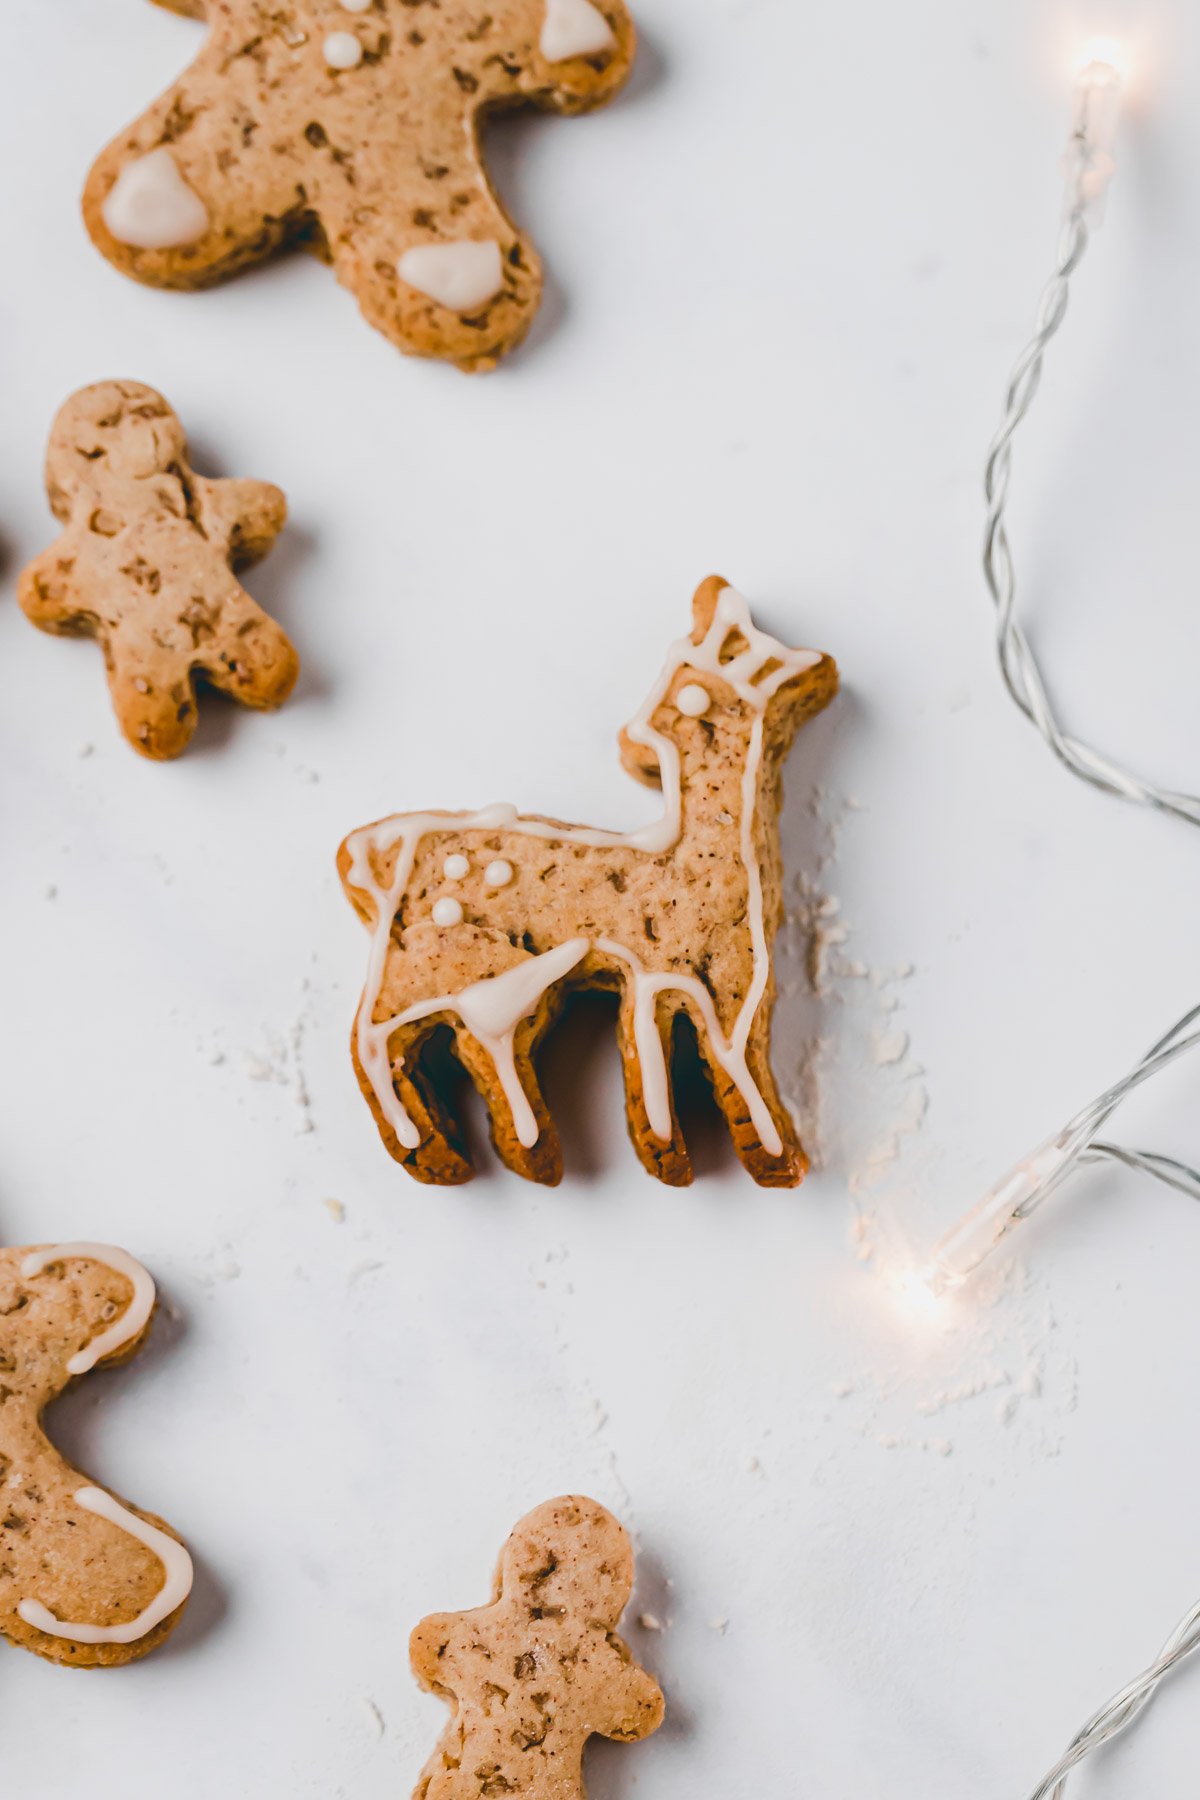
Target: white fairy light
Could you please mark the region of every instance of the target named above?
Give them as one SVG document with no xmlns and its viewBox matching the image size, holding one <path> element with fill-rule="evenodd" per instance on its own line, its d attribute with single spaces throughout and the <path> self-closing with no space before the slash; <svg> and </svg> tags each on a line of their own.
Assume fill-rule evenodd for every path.
<svg viewBox="0 0 1200 1800">
<path fill-rule="evenodd" d="M 1124 1076 L 1078 1112 L 1055 1134 L 1019 1161 L 941 1240 L 921 1276 L 927 1288 L 938 1297 L 962 1285 L 1011 1233 L 1082 1164 L 1104 1159 L 1120 1161 L 1200 1200 L 1200 1171 L 1154 1152 L 1129 1149 L 1098 1138 L 1103 1125 L 1130 1092 L 1200 1042 L 1200 1006 L 1192 1007 Z"/>
<path fill-rule="evenodd" d="M 1067 309 L 1070 281 L 1087 249 L 1090 232 L 1101 224 L 1108 190 L 1116 169 L 1115 152 L 1124 80 L 1119 50 L 1111 44 L 1096 44 L 1084 60 L 1076 81 L 1071 132 L 1065 157 L 1066 179 L 1065 213 L 1054 270 L 1041 296 L 1034 334 L 1014 365 L 1007 388 L 1004 417 L 989 449 L 985 478 L 987 513 L 983 560 L 985 579 L 995 607 L 997 654 L 1008 693 L 1067 769 L 1101 790 L 1200 825 L 1200 796 L 1155 787 L 1060 728 L 1031 648 L 1015 615 L 1015 573 L 1006 520 L 1011 474 L 1012 442 L 1038 391 L 1046 349 L 1062 324 Z"/>
</svg>

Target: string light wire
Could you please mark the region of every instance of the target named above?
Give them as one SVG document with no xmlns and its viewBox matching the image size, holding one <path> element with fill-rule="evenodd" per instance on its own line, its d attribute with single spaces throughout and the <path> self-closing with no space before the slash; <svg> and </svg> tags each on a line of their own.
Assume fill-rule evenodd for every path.
<svg viewBox="0 0 1200 1800">
<path fill-rule="evenodd" d="M 1131 1681 L 1087 1721 L 1072 1741 L 1068 1749 L 1033 1791 L 1029 1800 L 1064 1800 L 1069 1773 L 1091 1753 L 1123 1733 L 1139 1716 L 1154 1696 L 1165 1677 L 1200 1648 L 1200 1606 L 1199 1602 L 1179 1624 L 1152 1665 Z"/>
<path fill-rule="evenodd" d="M 1076 88 L 1073 124 L 1066 157 L 1067 198 L 1054 269 L 1042 293 L 1033 335 L 1013 366 L 1006 394 L 1004 417 L 989 449 L 985 474 L 987 511 L 983 558 L 984 575 L 996 612 L 996 646 L 1002 676 L 1012 700 L 1041 734 L 1060 763 L 1077 776 L 1105 792 L 1200 825 L 1200 796 L 1155 787 L 1063 729 L 1058 723 L 1039 667 L 1015 612 L 1016 576 L 1007 525 L 1013 439 L 1038 393 L 1046 350 L 1062 326 L 1068 307 L 1071 280 L 1087 251 L 1091 231 L 1101 223 L 1108 187 L 1116 169 L 1114 153 L 1123 77 L 1112 50 L 1098 46 L 1081 71 Z"/>
</svg>

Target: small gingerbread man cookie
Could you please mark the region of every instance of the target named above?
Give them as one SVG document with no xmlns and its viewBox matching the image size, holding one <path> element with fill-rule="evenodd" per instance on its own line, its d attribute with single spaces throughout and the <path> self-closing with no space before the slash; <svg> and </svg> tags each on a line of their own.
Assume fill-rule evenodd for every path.
<svg viewBox="0 0 1200 1800">
<path fill-rule="evenodd" d="M 267 553 L 286 520 L 286 500 L 278 488 L 256 480 L 208 480 L 191 470 L 182 424 L 161 394 L 139 383 L 113 380 L 80 390 L 62 407 L 51 431 L 45 479 L 53 511 L 65 528 L 57 542 L 21 573 L 19 600 L 31 622 L 53 634 L 94 636 L 103 647 L 113 703 L 122 732 L 135 749 L 154 760 L 174 757 L 184 749 L 196 727 L 196 674 L 249 707 L 272 710 L 288 698 L 298 674 L 298 659 L 286 634 L 246 593 L 233 572 Z"/>
<path fill-rule="evenodd" d="M 450 1702 L 453 1714 L 414 1791 L 414 1800 L 480 1800 L 481 1796 L 516 1795 L 525 1800 L 586 1800 L 581 1764 L 585 1744 L 592 1734 L 627 1742 L 649 1736 L 663 1720 L 664 1699 L 656 1681 L 637 1664 L 616 1630 L 633 1585 L 633 1557 L 627 1533 L 615 1517 L 592 1499 L 570 1495 L 541 1505 L 518 1523 L 502 1551 L 491 1605 L 473 1611 L 428 1616 L 413 1632 L 409 1647 L 412 1667 L 421 1685 Z"/>
<path fill-rule="evenodd" d="M 209 39 L 192 66 L 158 102 L 101 154 L 88 179 L 83 200 L 85 223 L 97 247 L 120 271 L 157 286 L 192 288 L 211 283 L 293 241 L 329 261 L 370 322 L 403 351 L 450 360 L 465 369 L 488 369 L 524 335 L 538 306 L 543 278 L 534 249 L 508 218 L 487 177 L 480 140 L 484 115 L 521 104 L 572 114 L 609 100 L 626 78 L 634 53 L 634 29 L 621 0 L 167 0 L 209 23 Z"/>
<path fill-rule="evenodd" d="M 34 1248 L 0 1250 L 0 1635 L 49 1659 L 82 1667 L 130 1662 L 158 1646 L 177 1623 L 192 1587 L 192 1564 L 187 1552 L 163 1521 L 129 1507 L 70 1467 L 49 1442 L 42 1427 L 42 1412 L 74 1379 L 97 1367 L 112 1367 L 133 1357 L 146 1339 L 155 1302 L 155 1284 L 145 1269 L 124 1251 L 101 1244 L 69 1243 Z"/>
<path fill-rule="evenodd" d="M 663 790 L 662 816 L 628 833 L 562 823 L 500 804 L 472 813 L 400 813 L 355 831 L 342 846 L 338 863 L 347 895 L 373 936 L 367 978 L 351 1042 L 358 1078 L 389 1152 L 420 1181 L 464 1182 L 472 1173 L 464 1136 L 426 1053 L 431 1037 L 452 1033 L 455 1053 L 487 1103 L 496 1151 L 514 1172 L 547 1184 L 562 1178 L 562 1151 L 536 1074 L 538 1050 L 570 988 L 600 988 L 620 995 L 619 1028 L 630 1136 L 646 1170 L 673 1186 L 689 1183 L 693 1172 L 674 1103 L 672 1065 L 677 1021 L 690 1022 L 737 1155 L 757 1182 L 788 1187 L 801 1181 L 808 1163 L 771 1071 L 772 941 L 783 912 L 778 825 L 782 763 L 798 727 L 830 702 L 839 676 L 832 657 L 783 643 L 756 627 L 744 597 L 713 576 L 694 594 L 692 633 L 676 642 L 643 707 L 621 735 L 622 760 L 630 774 Z"/>
</svg>

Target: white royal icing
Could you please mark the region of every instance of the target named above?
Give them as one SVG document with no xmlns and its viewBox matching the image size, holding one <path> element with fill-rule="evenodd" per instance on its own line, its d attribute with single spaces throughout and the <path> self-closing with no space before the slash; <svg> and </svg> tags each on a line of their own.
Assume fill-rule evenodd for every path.
<svg viewBox="0 0 1200 1800">
<path fill-rule="evenodd" d="M 366 983 L 355 1026 L 357 1054 L 384 1116 L 405 1149 L 419 1146 L 421 1133 L 396 1093 L 387 1043 L 399 1027 L 437 1012 L 454 1010 L 493 1057 L 516 1121 L 521 1104 L 509 1087 L 520 1088 L 512 1059 L 512 1040 L 479 1011 L 478 991 L 522 973 L 529 985 L 546 975 L 528 1010 L 560 975 L 552 958 L 565 958 L 562 974 L 576 966 L 592 943 L 576 937 L 498 977 L 488 978 L 459 993 L 439 996 L 379 1022 L 373 1016 L 382 989 L 392 930 L 423 836 L 440 831 L 493 833 L 508 830 L 539 839 L 603 848 L 622 847 L 664 858 L 679 844 L 683 829 L 680 753 L 674 743 L 650 724 L 657 707 L 669 698 L 678 671 L 688 669 L 725 682 L 752 713 L 741 787 L 739 850 L 747 881 L 753 976 L 728 1038 L 721 1030 L 711 995 L 695 977 L 646 967 L 638 954 L 610 939 L 595 939 L 595 950 L 626 964 L 633 987 L 635 1038 L 650 1126 L 659 1141 L 671 1141 L 669 1077 L 654 1004 L 660 992 L 683 993 L 703 1018 L 714 1057 L 744 1098 L 760 1140 L 770 1156 L 782 1155 L 782 1142 L 763 1095 L 750 1074 L 746 1056 L 750 1032 L 769 983 L 770 963 L 755 831 L 767 704 L 782 684 L 817 665 L 820 653 L 789 648 L 755 627 L 745 598 L 728 586 L 718 595 L 711 624 L 700 644 L 687 637 L 677 640 L 643 707 L 626 728 L 627 739 L 655 753 L 665 805 L 659 820 L 624 835 L 519 816 L 511 805 L 497 805 L 470 815 L 439 813 L 397 815 L 350 835 L 349 883 L 372 898 L 375 916 Z M 387 888 L 376 879 L 371 860 L 399 847 Z M 720 654 L 735 633 L 742 646 L 725 661 Z M 526 1098 L 521 1116 L 525 1130 L 537 1126 Z M 469 1013 L 487 1030 L 479 1035 Z"/>
<path fill-rule="evenodd" d="M 463 909 L 461 903 L 453 897 L 443 896 L 435 901 L 431 910 L 431 915 L 435 924 L 444 927 L 455 926 L 463 921 Z"/>
<path fill-rule="evenodd" d="M 512 864 L 504 859 L 496 859 L 488 864 L 485 873 L 485 882 L 487 886 L 496 889 L 502 888 L 510 884 L 515 876 Z"/>
<path fill-rule="evenodd" d="M 163 146 L 123 166 L 100 209 L 105 226 L 114 239 L 130 247 L 151 250 L 166 249 L 190 244 L 204 236 L 209 227 L 209 212 L 203 201 L 183 178 L 171 150 Z"/>
<path fill-rule="evenodd" d="M 503 265 L 498 241 L 489 240 L 434 243 L 411 247 L 401 256 L 396 266 L 401 280 L 450 310 L 462 313 L 471 313 L 490 301 L 503 287 Z"/>
<path fill-rule="evenodd" d="M 353 33 L 345 31 L 337 31 L 329 34 L 324 40 L 323 53 L 326 64 L 332 69 L 343 71 L 353 69 L 361 62 L 363 55 L 363 45 Z"/>
<path fill-rule="evenodd" d="M 707 711 L 711 703 L 711 697 L 707 689 L 697 683 L 688 683 L 680 688 L 675 697 L 675 704 L 679 711 L 689 717 L 700 717 Z"/>
<path fill-rule="evenodd" d="M 39 1601 L 26 1599 L 19 1601 L 17 1611 L 24 1622 L 49 1635 L 86 1644 L 130 1644 L 138 1641 L 179 1608 L 190 1593 L 194 1576 L 192 1561 L 186 1549 L 169 1535 L 130 1512 L 105 1491 L 91 1486 L 79 1489 L 73 1497 L 77 1505 L 105 1519 L 146 1546 L 157 1556 L 163 1567 L 163 1585 L 152 1601 L 137 1617 L 120 1625 L 106 1626 L 61 1621 Z"/>
<path fill-rule="evenodd" d="M 461 853 L 451 853 L 443 860 L 443 873 L 448 879 L 459 880 L 466 877 L 470 869 L 469 859 Z"/>
<path fill-rule="evenodd" d="M 74 1242 L 49 1246 L 30 1253 L 22 1262 L 20 1272 L 23 1280 L 34 1279 L 53 1264 L 73 1259 L 95 1261 L 122 1275 L 132 1284 L 133 1292 L 130 1303 L 114 1323 L 68 1360 L 67 1371 L 73 1375 L 85 1373 L 106 1357 L 141 1335 L 152 1313 L 156 1295 L 155 1284 L 147 1269 L 118 1247 L 98 1243 Z"/>
<path fill-rule="evenodd" d="M 362 13 L 368 11 L 373 4 L 373 0 L 339 0 L 345 11 L 356 13 Z"/>
<path fill-rule="evenodd" d="M 547 0 L 546 11 L 540 39 L 541 54 L 550 62 L 564 61 L 574 57 L 596 55 L 612 48 L 617 40 L 605 16 L 588 0 Z"/>
</svg>

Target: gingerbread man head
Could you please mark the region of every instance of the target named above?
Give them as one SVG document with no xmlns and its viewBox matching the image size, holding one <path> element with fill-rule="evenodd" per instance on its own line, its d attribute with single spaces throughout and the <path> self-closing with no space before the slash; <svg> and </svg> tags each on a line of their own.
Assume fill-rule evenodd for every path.
<svg viewBox="0 0 1200 1800">
<path fill-rule="evenodd" d="M 208 42 L 180 80 L 99 157 L 87 181 L 83 204 L 86 226 L 99 249 L 123 272 L 155 285 L 190 288 L 216 281 L 293 240 L 330 262 L 369 320 L 404 351 L 448 359 L 467 369 L 487 369 L 523 336 L 537 308 L 542 284 L 537 254 L 506 215 L 488 179 L 480 145 L 485 115 L 522 104 L 571 114 L 602 103 L 615 93 L 631 69 L 635 32 L 622 0 L 223 0 L 176 0 L 175 8 L 208 20 Z"/>
<path fill-rule="evenodd" d="M 186 1551 L 162 1521 L 128 1507 L 70 1467 L 48 1441 L 40 1421 L 44 1408 L 75 1379 L 98 1367 L 115 1365 L 133 1356 L 145 1341 L 155 1303 L 154 1283 L 145 1269 L 124 1252 L 106 1244 L 70 1243 L 25 1250 L 0 1250 L 0 1635 L 49 1659 L 82 1666 L 122 1663 L 139 1657 L 159 1644 L 177 1622 L 192 1586 L 192 1565 Z"/>
<path fill-rule="evenodd" d="M 648 1735 L 661 1723 L 665 1703 L 655 1680 L 637 1665 L 615 1629 L 633 1586 L 633 1557 L 626 1531 L 606 1509 L 586 1497 L 567 1496 L 539 1506 L 518 1524 L 502 1551 L 492 1605 L 467 1612 L 428 1617 L 414 1630 L 409 1648 L 414 1671 L 423 1685 L 448 1700 L 454 1713 L 415 1790 L 416 1800 L 475 1800 L 488 1795 L 521 1795 L 526 1800 L 585 1800 L 581 1755 L 591 1734 L 630 1742 Z"/>
</svg>

